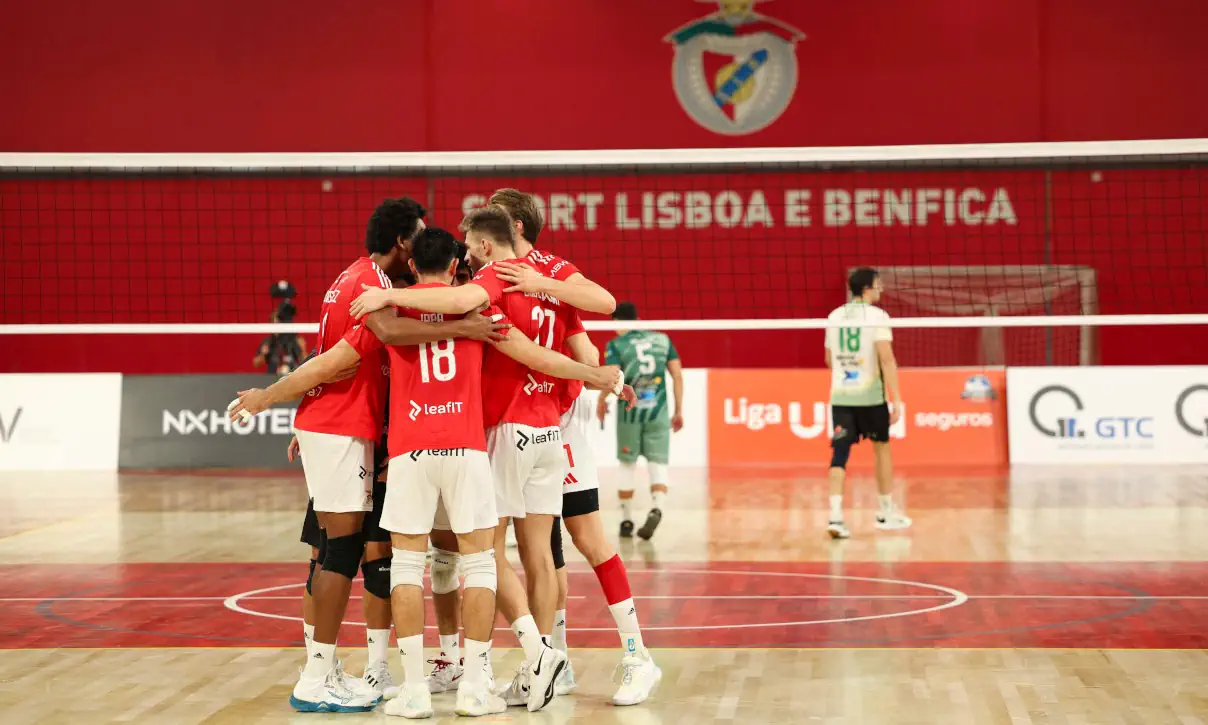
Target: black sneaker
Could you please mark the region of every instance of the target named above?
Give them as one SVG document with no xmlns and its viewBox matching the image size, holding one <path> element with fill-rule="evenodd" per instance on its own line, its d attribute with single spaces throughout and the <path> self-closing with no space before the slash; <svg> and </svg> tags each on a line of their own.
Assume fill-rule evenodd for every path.
<svg viewBox="0 0 1208 725">
<path fill-rule="evenodd" d="M 663 515 L 659 508 L 651 509 L 642 527 L 638 530 L 637 535 L 644 540 L 650 540 L 660 523 Z"/>
<path fill-rule="evenodd" d="M 620 538 L 632 538 L 634 530 L 634 523 L 630 520 L 626 519 L 621 522 L 620 529 Z"/>
</svg>

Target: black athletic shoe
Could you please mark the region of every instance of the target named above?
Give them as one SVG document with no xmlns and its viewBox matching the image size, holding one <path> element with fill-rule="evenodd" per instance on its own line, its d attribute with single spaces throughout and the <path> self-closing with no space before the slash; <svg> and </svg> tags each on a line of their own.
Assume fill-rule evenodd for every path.
<svg viewBox="0 0 1208 725">
<path fill-rule="evenodd" d="M 637 535 L 644 540 L 650 540 L 660 523 L 663 515 L 659 508 L 651 509 L 642 527 L 637 531 Z"/>
<path fill-rule="evenodd" d="M 634 530 L 634 523 L 630 520 L 625 520 L 621 521 L 620 530 L 620 538 L 632 538 Z"/>
</svg>

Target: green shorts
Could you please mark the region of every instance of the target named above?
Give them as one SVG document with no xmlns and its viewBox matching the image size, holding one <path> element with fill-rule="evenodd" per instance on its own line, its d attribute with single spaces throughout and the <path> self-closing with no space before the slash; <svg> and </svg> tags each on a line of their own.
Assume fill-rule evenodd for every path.
<svg viewBox="0 0 1208 725">
<path fill-rule="evenodd" d="M 666 420 L 657 420 L 653 421 L 628 423 L 617 422 L 617 447 L 619 460 L 628 463 L 636 462 L 639 456 L 644 457 L 649 463 L 667 464 L 669 460 L 669 449 L 671 434 L 670 422 Z"/>
</svg>

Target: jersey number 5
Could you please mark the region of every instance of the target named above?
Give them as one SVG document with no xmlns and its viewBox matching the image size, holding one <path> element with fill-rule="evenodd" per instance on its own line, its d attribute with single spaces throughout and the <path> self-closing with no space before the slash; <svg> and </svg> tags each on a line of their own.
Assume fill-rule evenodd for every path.
<svg viewBox="0 0 1208 725">
<path fill-rule="evenodd" d="M 452 380 L 456 373 L 456 359 L 454 355 L 455 340 L 451 339 L 430 343 L 420 343 L 419 348 L 419 357 L 421 376 L 421 382 L 428 383 L 433 378 L 440 382 L 446 382 Z"/>
<path fill-rule="evenodd" d="M 653 346 L 651 342 L 645 341 L 634 343 L 634 349 L 640 364 L 639 370 L 639 374 L 646 375 L 652 374 L 656 368 L 656 359 L 649 353 Z"/>
<path fill-rule="evenodd" d="M 840 351 L 851 353 L 858 353 L 861 348 L 861 328 L 839 328 L 839 343 Z"/>
</svg>

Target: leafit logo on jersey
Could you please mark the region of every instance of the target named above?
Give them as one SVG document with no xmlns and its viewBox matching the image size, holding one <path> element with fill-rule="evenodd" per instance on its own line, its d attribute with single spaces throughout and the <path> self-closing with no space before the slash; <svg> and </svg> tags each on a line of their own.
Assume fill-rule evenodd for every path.
<svg viewBox="0 0 1208 725">
<path fill-rule="evenodd" d="M 672 70 L 674 91 L 681 105 L 692 119 L 708 130 L 724 135 L 746 135 L 767 127 L 782 115 L 793 99 L 798 79 L 797 43 L 806 36 L 801 30 L 755 11 L 756 4 L 767 0 L 697 0 L 718 4 L 718 11 L 680 27 L 664 38 L 675 47 Z"/>
<path fill-rule="evenodd" d="M 528 382 L 523 389 L 527 395 L 532 395 L 535 393 L 551 393 L 554 388 L 554 384 L 550 382 L 538 382 L 531 373 L 527 375 Z"/>
<path fill-rule="evenodd" d="M 516 447 L 518 451 L 523 451 L 531 444 L 538 445 L 557 442 L 561 440 L 559 429 L 554 428 L 540 432 L 536 432 L 529 434 L 522 430 L 517 429 Z"/>
<path fill-rule="evenodd" d="M 1111 415 L 1080 415 L 1087 410 L 1082 397 L 1070 387 L 1055 384 L 1042 387 L 1032 396 L 1028 406 L 1028 417 L 1033 427 L 1043 436 L 1059 439 L 1058 445 L 1066 447 L 1096 446 L 1117 447 L 1152 447 L 1154 418 L 1149 416 Z"/>
<path fill-rule="evenodd" d="M 421 404 L 411 399 L 410 403 L 411 409 L 409 417 L 412 421 L 416 421 L 420 415 L 438 415 L 459 414 L 463 412 L 463 407 L 464 403 L 460 401 L 450 401 L 446 403 L 438 404 L 434 405 L 430 404 Z"/>
</svg>

